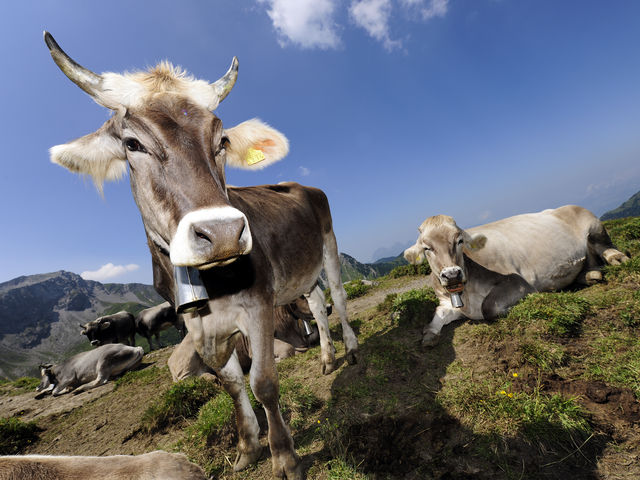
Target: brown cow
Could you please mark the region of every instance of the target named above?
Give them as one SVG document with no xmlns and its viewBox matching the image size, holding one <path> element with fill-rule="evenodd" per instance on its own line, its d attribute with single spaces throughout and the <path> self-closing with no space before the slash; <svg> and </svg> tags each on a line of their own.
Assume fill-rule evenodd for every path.
<svg viewBox="0 0 640 480">
<path fill-rule="evenodd" d="M 121 455 L 100 457 L 96 456 L 53 456 L 37 455 L 15 456 L 0 456 L 0 480 L 135 480 L 204 480 L 208 478 L 200 467 L 188 461 L 185 455 L 158 451 L 135 456 Z"/>
<path fill-rule="evenodd" d="M 239 438 L 235 470 L 241 470 L 260 457 L 259 426 L 245 390 L 244 379 L 235 349 L 235 335 L 242 333 L 249 338 L 252 351 L 250 386 L 266 412 L 274 476 L 291 480 L 303 478 L 302 466 L 278 406 L 278 381 L 273 352 L 274 307 L 292 302 L 305 293 L 319 326 L 324 373 L 335 369 L 335 351 L 329 335 L 324 298 L 316 282 L 324 266 L 341 321 L 347 361 L 355 364 L 358 346 L 356 337 L 347 320 L 346 297 L 340 278 L 340 264 L 328 201 L 323 191 L 293 183 L 247 187 L 226 186 L 225 165 L 251 169 L 262 168 L 286 156 L 289 143 L 282 134 L 255 119 L 227 129 L 212 112 L 229 93 L 237 77 L 237 61 L 235 57 L 227 74 L 213 84 L 194 79 L 166 62 L 146 72 L 121 75 L 113 73 L 96 74 L 75 63 L 60 48 L 51 35 L 45 32 L 45 41 L 56 64 L 75 83 L 101 105 L 113 110 L 113 116 L 96 132 L 50 150 L 52 161 L 78 173 L 90 174 L 100 189 L 103 181 L 117 178 L 129 168 L 132 193 L 142 216 L 153 265 L 155 289 L 168 301 L 174 299 L 174 265 L 198 269 L 210 299 L 204 308 L 183 315 L 197 351 L 206 364 L 215 369 L 235 404 Z"/>
</svg>

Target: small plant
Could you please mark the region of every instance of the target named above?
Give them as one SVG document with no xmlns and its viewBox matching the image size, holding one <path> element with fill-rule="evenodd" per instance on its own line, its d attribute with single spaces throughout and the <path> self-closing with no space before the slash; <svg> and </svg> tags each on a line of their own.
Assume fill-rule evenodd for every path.
<svg viewBox="0 0 640 480">
<path fill-rule="evenodd" d="M 512 308 L 508 315 L 508 319 L 513 322 L 525 322 L 529 324 L 539 321 L 543 322 L 545 333 L 561 336 L 575 336 L 579 334 L 583 320 L 590 311 L 590 305 L 587 300 L 572 293 L 566 292 L 557 292 L 553 293 L 536 293 L 528 295 L 525 299 Z"/>
<path fill-rule="evenodd" d="M 14 416 L 10 418 L 0 418 L 0 455 L 15 455 L 20 453 L 28 446 L 38 440 L 38 433 L 42 430 L 33 422 L 24 422 Z"/>
<path fill-rule="evenodd" d="M 550 342 L 532 341 L 522 342 L 519 348 L 522 361 L 535 366 L 544 371 L 551 372 L 557 367 L 563 364 L 566 356 L 563 348 L 559 345 Z"/>
<path fill-rule="evenodd" d="M 347 299 L 351 299 L 359 297 L 364 295 L 371 289 L 371 285 L 366 285 L 360 278 L 359 280 L 355 280 L 348 282 L 344 284 L 344 288 L 346 293 Z"/>
<path fill-rule="evenodd" d="M 393 314 L 393 318 L 400 324 L 404 324 L 409 323 L 415 320 L 422 320 L 429 319 L 433 314 L 438 304 L 438 300 L 431 288 L 424 288 L 422 289 L 410 290 L 396 296 L 393 300 L 391 309 Z"/>
<path fill-rule="evenodd" d="M 431 273 L 430 265 L 426 261 L 418 265 L 409 264 L 407 265 L 402 265 L 394 268 L 388 275 L 391 278 L 399 278 L 404 276 L 427 275 Z"/>
<path fill-rule="evenodd" d="M 115 389 L 134 383 L 138 385 L 144 385 L 156 382 L 159 376 L 163 374 L 162 369 L 155 366 L 151 366 L 149 367 L 137 370 L 131 370 L 127 372 L 119 378 L 115 380 Z"/>
<path fill-rule="evenodd" d="M 186 418 L 194 418 L 198 413 L 200 408 L 212 397 L 218 394 L 220 390 L 218 386 L 212 382 L 198 377 L 183 380 L 173 385 L 154 403 L 143 413 L 142 422 L 143 430 L 150 432 L 158 431 L 170 424 L 176 423 Z"/>
<path fill-rule="evenodd" d="M 190 434 L 197 436 L 206 443 L 209 444 L 222 434 L 223 431 L 229 432 L 233 430 L 234 424 L 234 406 L 231 397 L 225 392 L 221 392 L 210 400 L 201 408 L 196 421 L 189 429 Z"/>
<path fill-rule="evenodd" d="M 288 378 L 282 380 L 280 384 L 280 404 L 282 415 L 290 415 L 290 424 L 292 428 L 297 428 L 303 424 L 306 416 L 307 415 L 317 410 L 321 407 L 323 402 L 312 392 L 310 388 L 293 379 Z"/>
<path fill-rule="evenodd" d="M 393 306 L 393 304 L 398 295 L 397 293 L 391 293 L 386 296 L 383 302 L 377 305 L 376 309 L 378 312 L 387 313 L 391 313 Z"/>
<path fill-rule="evenodd" d="M 0 395 L 6 394 L 10 396 L 13 396 L 33 391 L 38 386 L 40 382 L 40 378 L 30 377 L 22 377 L 12 381 L 0 381 Z"/>
</svg>

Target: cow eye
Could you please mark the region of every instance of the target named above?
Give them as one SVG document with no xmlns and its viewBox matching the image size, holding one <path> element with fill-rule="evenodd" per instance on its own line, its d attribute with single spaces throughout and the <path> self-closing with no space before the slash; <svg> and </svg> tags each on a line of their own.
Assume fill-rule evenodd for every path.
<svg viewBox="0 0 640 480">
<path fill-rule="evenodd" d="M 145 153 L 147 152 L 144 146 L 137 140 L 133 138 L 128 138 L 124 140 L 124 144 L 127 149 L 128 150 L 132 152 L 140 152 Z"/>
<path fill-rule="evenodd" d="M 462 245 L 464 242 L 463 238 L 459 238 L 461 239 L 458 239 L 457 244 L 458 245 Z"/>
<path fill-rule="evenodd" d="M 223 136 L 221 140 L 221 147 L 223 148 L 227 148 L 230 143 L 229 137 Z"/>
</svg>

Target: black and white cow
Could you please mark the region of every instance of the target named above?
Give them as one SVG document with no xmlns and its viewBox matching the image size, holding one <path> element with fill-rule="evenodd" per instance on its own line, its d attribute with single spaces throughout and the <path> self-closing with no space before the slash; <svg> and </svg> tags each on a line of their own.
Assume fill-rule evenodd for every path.
<svg viewBox="0 0 640 480">
<path fill-rule="evenodd" d="M 60 364 L 48 364 L 40 365 L 41 382 L 35 390 L 41 392 L 51 392 L 54 397 L 74 390 L 78 393 L 83 392 L 104 384 L 111 378 L 126 372 L 138 366 L 143 358 L 144 352 L 142 347 L 136 347 L 119 344 L 107 344 L 88 351 L 80 353 L 66 360 Z"/>
</svg>

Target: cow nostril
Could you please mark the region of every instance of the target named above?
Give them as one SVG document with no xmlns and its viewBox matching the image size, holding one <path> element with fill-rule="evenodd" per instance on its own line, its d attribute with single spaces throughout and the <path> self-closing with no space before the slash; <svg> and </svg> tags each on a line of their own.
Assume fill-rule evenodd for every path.
<svg viewBox="0 0 640 480">
<path fill-rule="evenodd" d="M 204 240 L 210 243 L 213 243 L 208 235 L 205 233 L 196 229 L 194 229 L 194 233 L 197 238 Z"/>
</svg>

